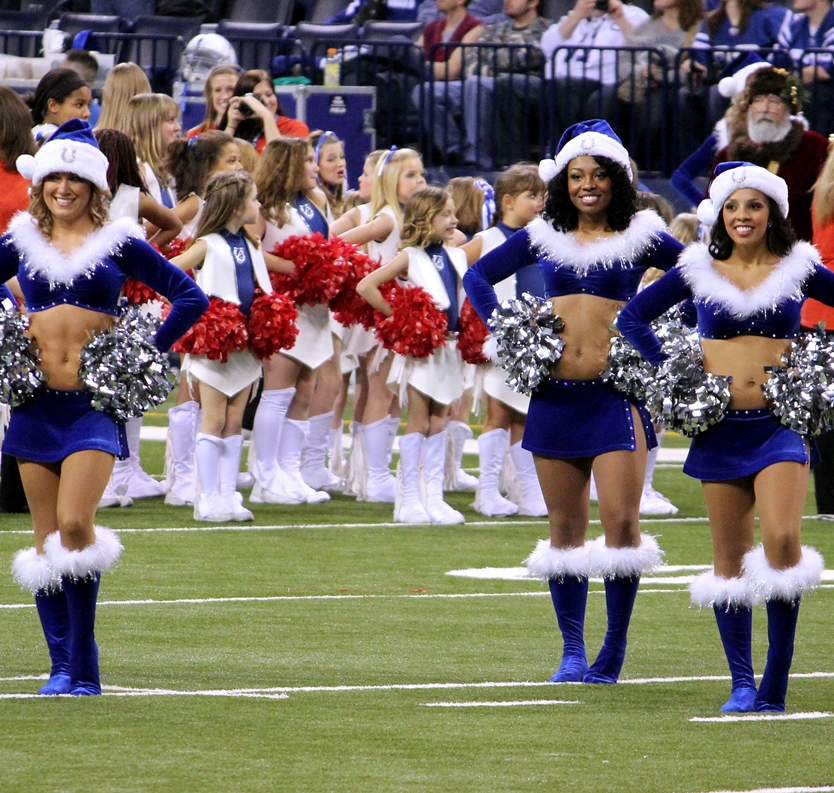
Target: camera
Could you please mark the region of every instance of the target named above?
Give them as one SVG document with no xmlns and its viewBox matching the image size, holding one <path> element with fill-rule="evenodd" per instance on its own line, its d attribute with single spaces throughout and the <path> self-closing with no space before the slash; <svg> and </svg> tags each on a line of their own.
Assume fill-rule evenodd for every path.
<svg viewBox="0 0 834 793">
<path fill-rule="evenodd" d="M 241 115 L 245 117 L 250 117 L 255 114 L 251 107 L 247 104 L 243 102 L 238 102 L 238 110 Z M 244 96 L 250 97 L 254 97 L 254 94 L 248 93 Z"/>
<path fill-rule="evenodd" d="M 609 0 L 596 0 L 594 4 L 595 9 L 604 13 L 607 13 L 609 10 Z"/>
</svg>

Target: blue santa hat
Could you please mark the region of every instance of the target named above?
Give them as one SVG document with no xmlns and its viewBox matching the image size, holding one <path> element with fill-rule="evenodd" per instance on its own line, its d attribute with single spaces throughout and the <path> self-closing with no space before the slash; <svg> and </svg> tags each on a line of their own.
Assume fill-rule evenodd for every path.
<svg viewBox="0 0 834 793">
<path fill-rule="evenodd" d="M 16 166 L 19 173 L 35 185 L 40 184 L 46 176 L 55 173 L 69 173 L 86 179 L 105 192 L 109 190 L 107 175 L 109 162 L 106 157 L 100 150 L 89 123 L 80 119 L 71 119 L 60 126 L 42 146 L 35 155 L 22 155 L 16 159 Z"/>
<path fill-rule="evenodd" d="M 710 186 L 708 198 L 703 200 L 698 207 L 697 214 L 700 221 L 707 226 L 714 225 L 726 201 L 736 190 L 748 188 L 757 190 L 775 201 L 782 216 L 787 217 L 789 208 L 788 197 L 788 188 L 785 180 L 765 168 L 748 162 L 732 161 L 717 165 L 715 172 L 715 178 Z"/>
<path fill-rule="evenodd" d="M 630 157 L 621 140 L 605 120 L 594 119 L 576 123 L 565 130 L 559 142 L 555 159 L 543 159 L 539 165 L 539 175 L 547 184 L 568 165 L 570 161 L 579 156 L 600 156 L 613 160 L 625 169 L 630 179 L 633 179 Z"/>
</svg>

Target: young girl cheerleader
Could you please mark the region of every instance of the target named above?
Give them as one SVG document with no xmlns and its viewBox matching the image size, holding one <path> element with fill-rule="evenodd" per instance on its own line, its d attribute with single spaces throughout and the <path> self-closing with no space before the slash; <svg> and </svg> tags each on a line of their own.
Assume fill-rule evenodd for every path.
<svg viewBox="0 0 834 793">
<path fill-rule="evenodd" d="M 165 168 L 165 158 L 168 146 L 178 137 L 181 127 L 178 119 L 180 111 L 178 104 L 169 96 L 157 93 L 139 94 L 129 100 L 127 109 L 128 121 L 128 133 L 133 141 L 147 187 L 152 197 L 168 208 L 173 208 L 176 204 L 176 193 L 169 174 Z"/>
<path fill-rule="evenodd" d="M 103 85 L 101 102 L 102 108 L 96 127 L 98 129 L 114 129 L 126 133 L 130 132 L 128 121 L 128 103 L 135 96 L 139 94 L 150 94 L 152 90 L 148 79 L 143 69 L 134 63 L 122 63 L 116 65 L 108 74 Z"/>
<path fill-rule="evenodd" d="M 345 144 L 333 132 L 315 132 L 310 137 L 310 142 L 316 152 L 316 162 L 319 167 L 319 185 L 327 199 L 328 205 L 328 219 L 331 224 L 343 213 L 344 191 L 346 176 Z"/>
<path fill-rule="evenodd" d="M 408 417 L 405 433 L 400 441 L 400 466 L 401 486 L 394 516 L 396 522 L 450 524 L 464 522 L 464 516 L 442 500 L 447 440 L 445 421 L 450 404 L 461 397 L 463 390 L 463 365 L 454 338 L 448 338 L 446 344 L 424 359 L 398 356 L 390 378 L 407 389 Z M 458 311 L 462 297 L 460 286 L 466 267 L 465 255 L 461 249 L 446 247 L 454 236 L 456 221 L 452 197 L 442 188 L 427 187 L 415 192 L 406 204 L 402 229 L 402 250 L 392 261 L 372 273 L 360 282 L 357 291 L 375 308 L 387 316 L 392 315 L 392 308 L 379 290 L 380 285 L 397 278 L 407 278 L 409 284 L 425 289 L 447 316 L 449 333 L 454 333 L 458 327 Z M 419 478 L 421 455 L 425 482 L 425 503 L 421 496 Z"/>
<path fill-rule="evenodd" d="M 94 134 L 101 150 L 108 160 L 108 184 L 112 196 L 109 213 L 110 221 L 125 217 L 134 222 L 145 222 L 155 230 L 148 241 L 163 249 L 175 236 L 183 226 L 175 214 L 155 200 L 148 194 L 139 170 L 134 147 L 128 136 L 121 132 L 105 128 L 95 130 Z M 149 476 L 141 467 L 140 452 L 140 438 L 142 417 L 134 417 L 127 421 L 126 426 L 129 454 L 128 459 L 116 461 L 111 479 L 102 499 L 102 506 L 124 506 L 133 499 L 160 496 L 165 493 L 165 485 Z"/>
<path fill-rule="evenodd" d="M 344 347 L 345 353 L 359 355 L 360 368 L 367 372 L 366 405 L 354 422 L 354 450 L 351 454 L 351 464 L 355 470 L 354 459 L 364 456 L 368 471 L 357 470 L 355 476 L 361 497 L 368 501 L 393 502 L 396 496 L 396 482 L 389 469 L 391 449 L 399 426 L 396 403 L 387 385 L 387 380 L 393 357 L 387 354 L 377 367 L 374 359 L 379 345 L 373 334 L 354 329 Z M 426 185 L 420 153 L 412 149 L 390 149 L 380 157 L 372 189 L 368 220 L 361 225 L 340 233 L 341 239 L 359 245 L 367 245 L 368 256 L 384 265 L 392 260 L 400 248 L 400 229 L 403 217 L 403 207 L 415 191 Z"/>
<path fill-rule="evenodd" d="M 216 522 L 253 520 L 253 514 L 242 505 L 242 496 L 235 490 L 243 443 L 242 420 L 251 385 L 260 377 L 261 364 L 249 349 L 229 353 L 227 362 L 211 360 L 203 356 L 187 355 L 182 367 L 200 383 L 202 418 L 195 448 L 199 495 L 195 502 L 194 519 Z M 268 294 L 272 291 L 260 245 L 243 229 L 244 225 L 257 223 L 260 205 L 252 178 L 244 172 L 223 172 L 214 176 L 207 185 L 204 211 L 196 233 L 197 238 L 188 251 L 172 260 L 179 268 L 196 270 L 198 284 L 207 294 L 238 305 L 244 316 L 249 316 L 256 286 Z"/>
<path fill-rule="evenodd" d="M 85 80 L 73 69 L 52 69 L 41 79 L 33 95 L 27 98 L 31 111 L 34 124 L 32 131 L 36 144 L 41 145 L 60 125 L 73 118 L 78 118 L 86 121 L 90 115 L 89 107 L 92 100 L 92 92 Z"/>
<path fill-rule="evenodd" d="M 540 517 L 547 514 L 532 455 L 521 444 L 530 398 L 507 387 L 505 370 L 490 364 L 484 376 L 483 389 L 487 399 L 486 420 L 478 440 L 480 477 L 475 503 L 475 510 L 487 516 L 503 516 L 517 514 Z M 504 243 L 508 237 L 534 220 L 542 211 L 546 187 L 534 165 L 516 165 L 501 173 L 495 184 L 495 216 L 491 227 L 477 234 L 463 249 L 472 263 Z M 526 292 L 543 297 L 543 286 L 536 267 L 522 269 L 495 286 L 497 298 L 501 302 Z M 517 503 L 503 497 L 500 492 L 501 473 L 508 444 L 518 484 Z"/>
<path fill-rule="evenodd" d="M 255 481 L 250 499 L 255 503 L 316 503 L 329 500 L 329 495 L 308 485 L 300 474 L 302 450 L 310 429 L 309 420 L 310 406 L 316 382 L 316 372 L 332 358 L 334 351 L 328 307 L 324 304 L 310 305 L 299 306 L 297 339 L 293 349 L 283 351 L 264 362 L 264 385 L 253 428 L 254 459 L 250 449 L 250 469 Z M 262 204 L 258 228 L 262 229 L 264 250 L 271 252 L 276 245 L 293 236 L 304 236 L 316 232 L 328 236 L 324 197 L 317 189 L 318 168 L 313 147 L 304 139 L 279 138 L 266 145 L 255 178 Z M 268 259 L 292 272 L 292 263 L 268 255 Z"/>
<path fill-rule="evenodd" d="M 183 244 L 197 237 L 195 233 L 202 218 L 206 185 L 213 175 L 221 172 L 242 170 L 238 145 L 229 134 L 217 131 L 209 131 L 189 140 L 177 139 L 170 144 L 166 161 L 166 169 L 175 181 L 182 199 L 173 210 L 184 224 L 178 238 Z M 167 491 L 165 500 L 167 504 L 177 506 L 192 505 L 195 499 L 194 464 L 194 446 L 201 421 L 198 383 L 188 380 L 187 373 L 182 372 L 176 405 L 168 412 L 169 428 L 166 450 Z"/>
<path fill-rule="evenodd" d="M 205 84 L 204 93 L 206 104 L 206 113 L 202 123 L 188 130 L 186 134 L 187 138 L 195 137 L 207 131 L 216 129 L 219 121 L 227 109 L 240 75 L 239 67 L 229 64 L 216 66 L 209 74 Z"/>
</svg>

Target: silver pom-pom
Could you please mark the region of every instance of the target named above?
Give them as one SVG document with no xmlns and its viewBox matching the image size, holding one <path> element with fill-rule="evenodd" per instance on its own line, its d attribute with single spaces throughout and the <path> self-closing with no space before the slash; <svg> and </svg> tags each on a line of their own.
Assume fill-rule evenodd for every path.
<svg viewBox="0 0 834 793">
<path fill-rule="evenodd" d="M 702 354 L 697 331 L 682 328 L 680 332 L 674 331 L 663 342 L 664 361 L 656 370 L 655 378 L 647 384 L 646 405 L 656 422 L 663 423 L 667 428 L 692 438 L 722 420 L 730 401 L 730 384 L 733 378 L 704 372 Z"/>
<path fill-rule="evenodd" d="M 45 381 L 45 377 L 38 367 L 39 359 L 33 340 L 25 334 L 29 327 L 29 318 L 17 311 L 15 307 L 4 303 L 0 308 L 0 403 L 16 407 L 28 400 Z"/>
<path fill-rule="evenodd" d="M 154 343 L 154 335 L 160 324 L 158 319 L 142 312 L 138 306 L 129 306 L 113 329 L 96 334 L 84 344 L 80 355 L 79 378 L 91 393 L 93 408 L 103 412 L 108 412 L 121 422 L 142 415 L 152 407 L 164 402 L 174 386 L 174 378 L 170 371 L 167 355 L 157 349 Z"/>
<path fill-rule="evenodd" d="M 507 372 L 506 384 L 516 392 L 529 395 L 549 376 L 552 365 L 560 359 L 565 342 L 557 335 L 565 329 L 563 320 L 552 313 L 553 307 L 551 302 L 524 292 L 520 298 L 511 298 L 495 309 L 490 318 L 489 325 L 496 342 L 500 366 Z"/>
<path fill-rule="evenodd" d="M 798 343 L 792 341 L 790 349 L 782 356 L 783 366 L 765 367 L 771 374 L 770 379 L 762 385 L 770 410 L 785 426 L 801 435 L 813 436 L 834 429 L 834 339 L 826 336 L 823 326 L 818 325 L 813 331 L 803 335 Z"/>
</svg>

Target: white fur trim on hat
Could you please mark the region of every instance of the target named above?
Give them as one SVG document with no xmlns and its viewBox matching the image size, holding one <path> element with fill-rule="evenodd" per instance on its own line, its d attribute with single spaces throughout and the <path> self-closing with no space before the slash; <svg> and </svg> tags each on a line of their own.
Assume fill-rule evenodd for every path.
<svg viewBox="0 0 834 793">
<path fill-rule="evenodd" d="M 561 580 L 568 576 L 583 578 L 589 576 L 590 568 L 587 543 L 580 547 L 564 549 L 553 547 L 549 539 L 543 539 L 538 542 L 536 548 L 525 561 L 529 575 L 546 580 L 554 578 Z"/>
<path fill-rule="evenodd" d="M 744 92 L 747 86 L 747 81 L 750 75 L 763 68 L 771 68 L 772 64 L 766 61 L 759 61 L 740 69 L 732 75 L 721 79 L 718 84 L 718 90 L 721 95 L 736 102 Z"/>
<path fill-rule="evenodd" d="M 783 217 L 787 217 L 789 208 L 787 183 L 782 178 L 762 167 L 750 164 L 746 164 L 721 172 L 713 181 L 709 190 L 709 198 L 700 203 L 697 212 L 699 220 L 706 225 L 710 226 L 714 225 L 727 199 L 738 189 L 755 189 L 772 198 L 776 203 Z"/>
<path fill-rule="evenodd" d="M 92 578 L 95 574 L 108 571 L 118 560 L 123 549 L 122 543 L 115 532 L 108 528 L 95 526 L 95 542 L 79 551 L 67 549 L 62 545 L 59 532 L 55 532 L 46 539 L 45 548 L 48 559 L 58 575 L 76 579 Z"/>
<path fill-rule="evenodd" d="M 568 141 L 558 153 L 555 158 L 556 173 L 560 172 L 575 158 L 581 156 L 600 156 L 608 158 L 623 166 L 631 180 L 633 176 L 629 154 L 623 145 L 610 136 L 600 132 L 587 131 Z"/>
<path fill-rule="evenodd" d="M 617 548 L 607 546 L 603 535 L 588 543 L 592 575 L 609 579 L 615 578 L 632 577 L 654 570 L 662 563 L 663 553 L 654 537 L 647 534 L 640 534 L 641 544 L 636 547 L 629 547 Z"/>
<path fill-rule="evenodd" d="M 39 591 L 51 592 L 61 590 L 60 576 L 56 574 L 46 555 L 37 553 L 36 547 L 20 550 L 15 556 L 12 565 L 12 573 L 15 580 L 22 588 L 35 594 Z"/>
<path fill-rule="evenodd" d="M 40 184 L 47 175 L 55 173 L 70 173 L 81 177 L 91 182 L 104 192 L 109 191 L 107 177 L 108 159 L 101 151 L 88 143 L 65 138 L 47 141 L 34 156 L 22 155 L 16 159 L 16 166 L 20 174 L 34 185 Z"/>
<path fill-rule="evenodd" d="M 724 610 L 737 609 L 741 607 L 752 607 L 755 602 L 755 594 L 753 586 L 748 579 L 742 577 L 726 578 L 715 574 L 713 570 L 697 576 L 689 586 L 692 603 L 700 608 L 715 607 Z"/>
<path fill-rule="evenodd" d="M 772 568 L 767 560 L 763 546 L 759 545 L 744 555 L 743 570 L 758 595 L 765 600 L 780 600 L 792 603 L 805 592 L 815 588 L 819 585 L 824 567 L 823 558 L 816 550 L 808 546 L 801 546 L 802 555 L 800 561 L 795 566 L 780 570 Z"/>
</svg>

